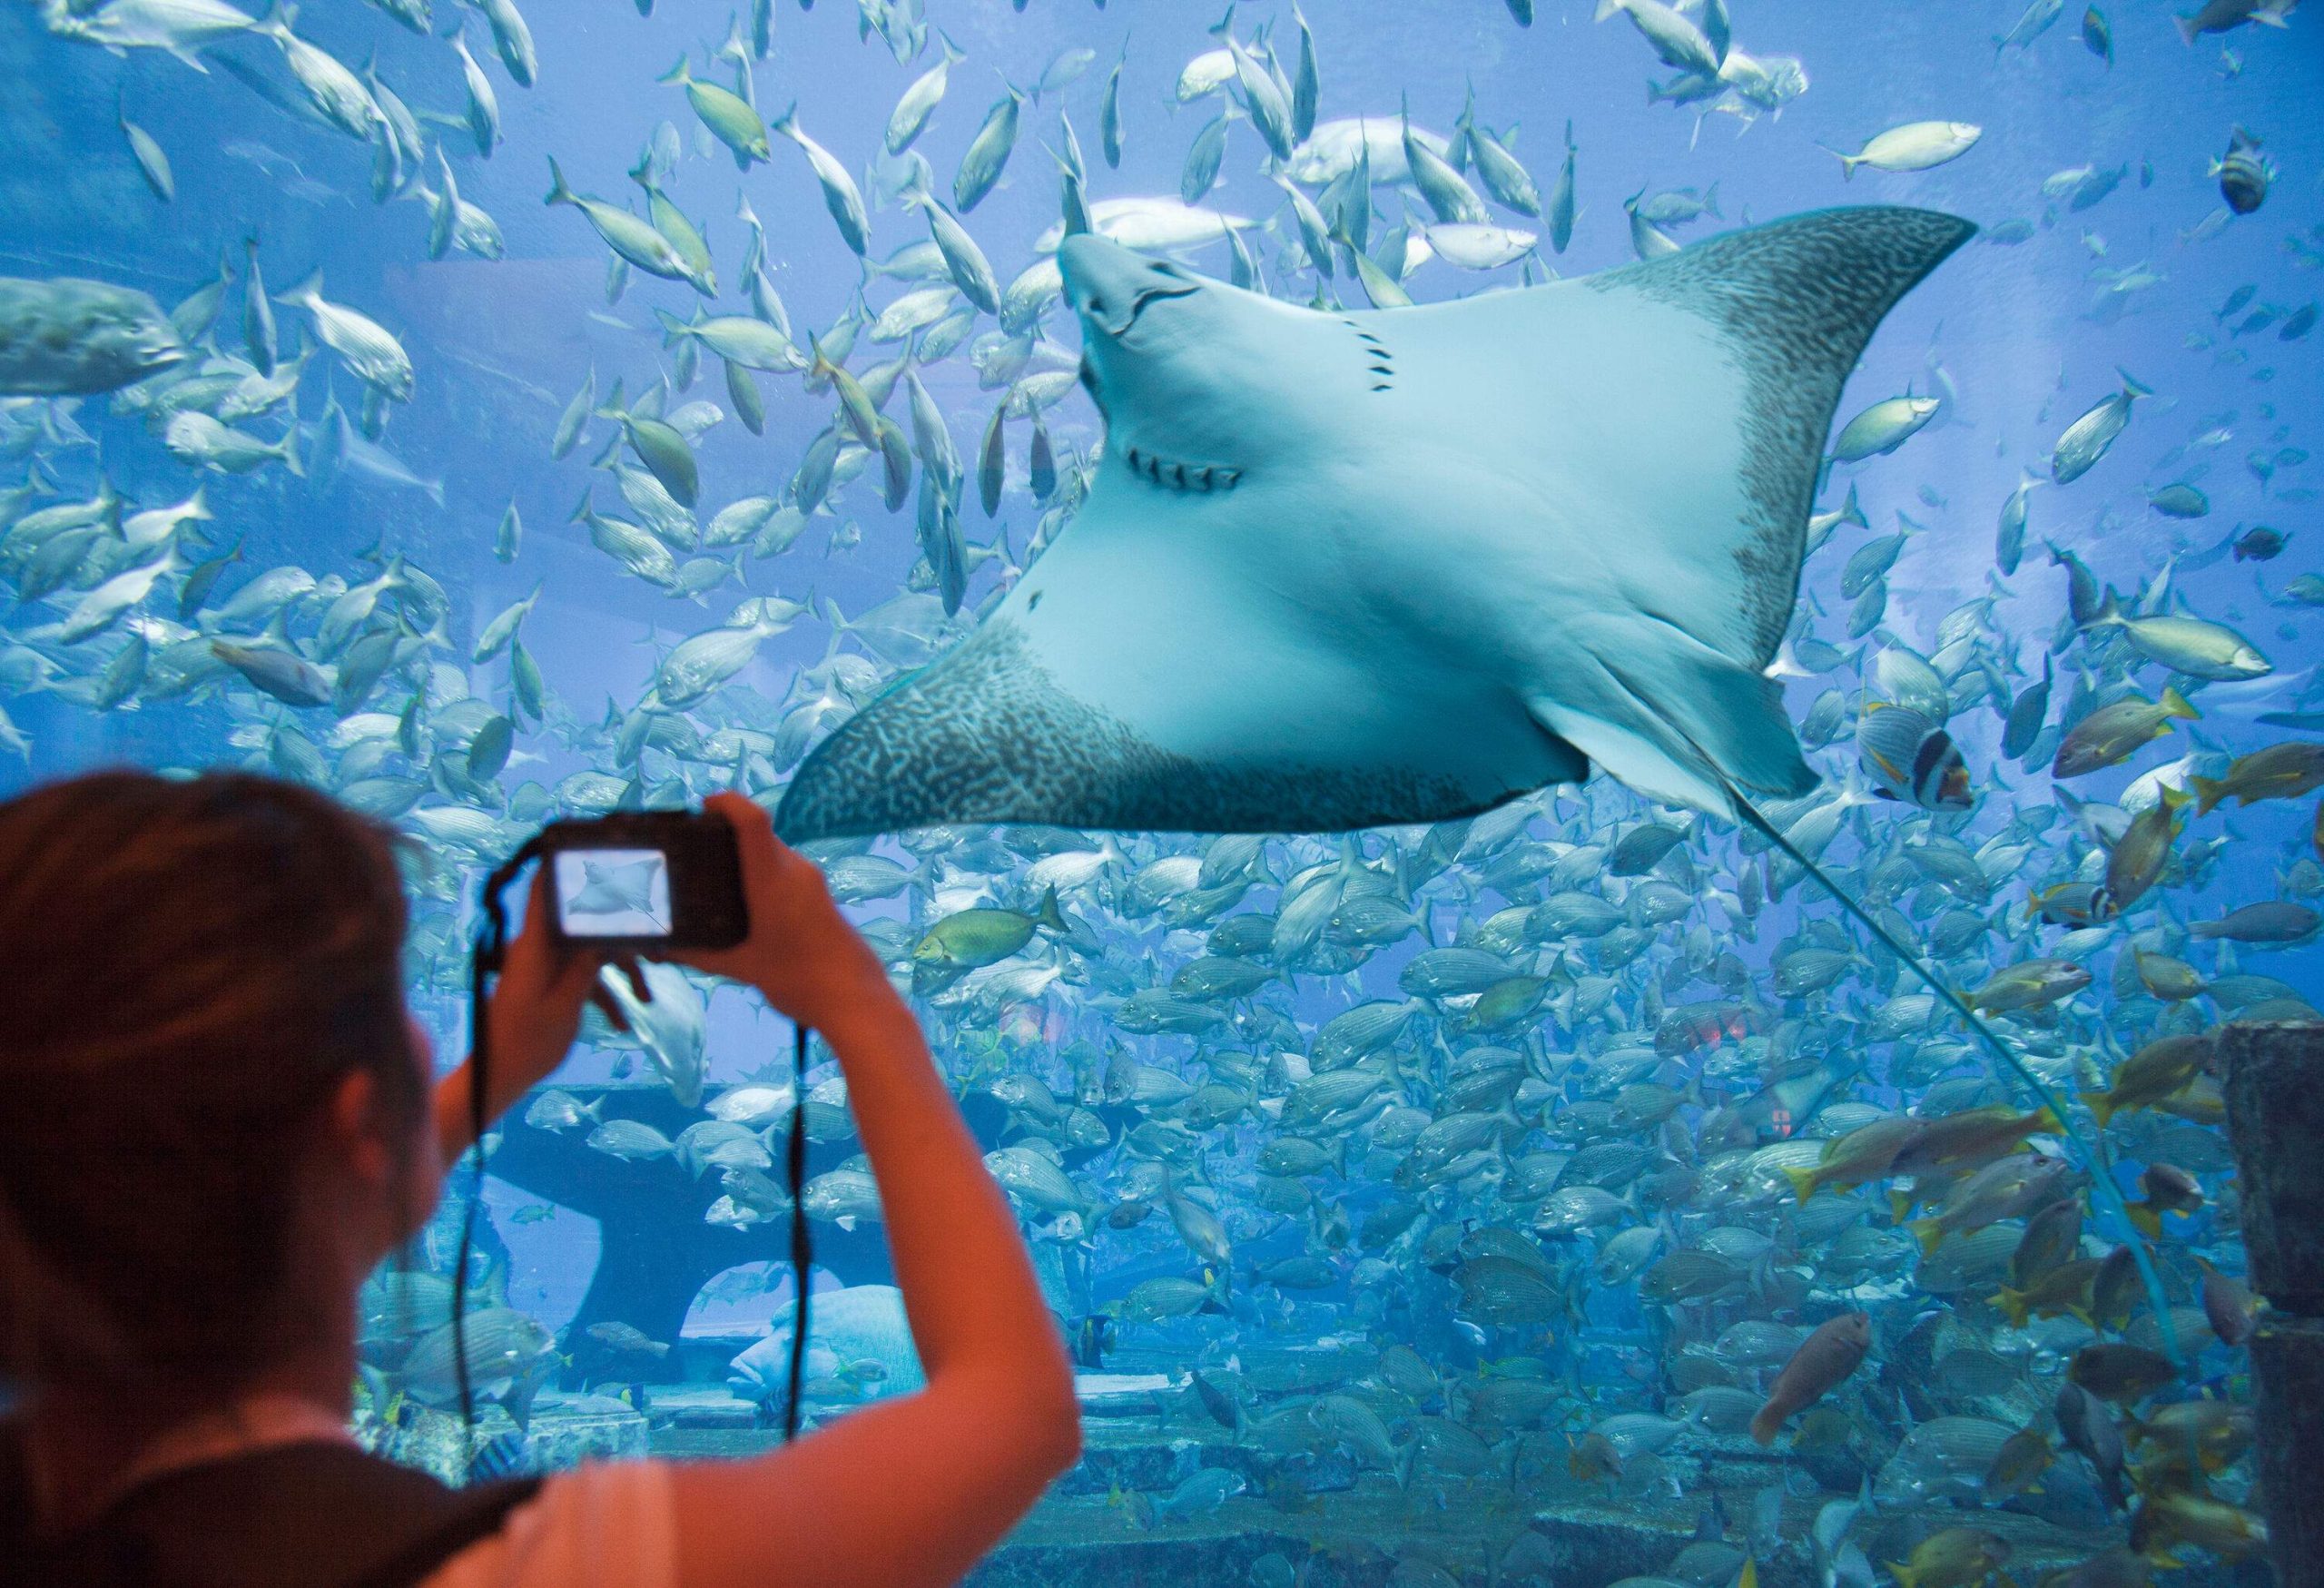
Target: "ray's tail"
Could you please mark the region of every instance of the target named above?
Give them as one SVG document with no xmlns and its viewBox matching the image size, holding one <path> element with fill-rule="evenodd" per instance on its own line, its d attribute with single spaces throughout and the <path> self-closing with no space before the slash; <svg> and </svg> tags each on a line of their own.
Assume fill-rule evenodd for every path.
<svg viewBox="0 0 2324 1588">
<path fill-rule="evenodd" d="M 2117 1228 L 2118 1236 L 2131 1250 L 2156 1319 L 2165 1354 L 2183 1373 L 2188 1368 L 2162 1279 L 2100 1146 L 2073 1121 L 2064 1099 L 2037 1076 L 1958 992 L 1813 860 L 1805 854 L 1730 782 L 1725 787 L 1740 819 L 1827 890 L 1840 905 L 1948 1005 L 2010 1073 L 2051 1112 L 2089 1176 L 2093 1198 Z"/>
</svg>

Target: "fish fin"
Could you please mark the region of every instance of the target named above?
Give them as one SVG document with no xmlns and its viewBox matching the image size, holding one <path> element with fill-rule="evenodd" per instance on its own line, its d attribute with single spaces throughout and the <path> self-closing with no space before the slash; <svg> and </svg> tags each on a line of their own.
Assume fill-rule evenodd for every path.
<svg viewBox="0 0 2324 1588">
<path fill-rule="evenodd" d="M 2154 1208 L 2134 1204 L 2129 1210 L 2130 1221 L 2150 1240 L 2160 1241 L 2162 1234 L 2162 1217 Z"/>
<path fill-rule="evenodd" d="M 1861 156 L 1850 154 L 1818 143 L 1817 146 L 1832 154 L 1841 162 L 1844 182 L 1852 181 L 1855 167 L 1863 161 Z"/>
<path fill-rule="evenodd" d="M 1803 1205 L 1810 1199 L 1818 1188 L 1819 1182 L 1817 1171 L 1811 1169 L 1785 1168 L 1782 1172 L 1794 1189 L 1798 1203 Z"/>
<path fill-rule="evenodd" d="M 1923 1257 L 1932 1254 L 1942 1241 L 1944 1231 L 1941 1222 L 1933 1217 L 1913 1220 L 1907 1226 L 1918 1242 Z"/>
<path fill-rule="evenodd" d="M 1610 642 L 1592 648 L 1602 677 L 1568 681 L 1569 700 L 1539 694 L 1531 704 L 1542 725 L 1621 782 L 1659 800 L 1725 814 L 1731 810 L 1728 790 L 1738 787 L 1788 798 L 1808 792 L 1817 780 L 1802 757 L 1782 703 L 1779 686 L 1674 626 L 1652 621 L 1624 624 Z"/>
<path fill-rule="evenodd" d="M 318 266 L 306 279 L 294 287 L 274 295 L 274 301 L 291 307 L 307 307 L 311 301 L 320 299 L 323 281 L 323 272 Z"/>
</svg>

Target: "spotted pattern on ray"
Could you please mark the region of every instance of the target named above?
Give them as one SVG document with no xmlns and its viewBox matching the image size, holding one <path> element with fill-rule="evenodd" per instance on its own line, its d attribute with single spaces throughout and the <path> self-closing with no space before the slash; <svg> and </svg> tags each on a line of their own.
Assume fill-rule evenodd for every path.
<svg viewBox="0 0 2324 1588">
<path fill-rule="evenodd" d="M 1716 327 L 1752 393 L 1742 408 L 1742 480 L 1752 540 L 1738 553 L 1748 608 L 1738 614 L 1738 658 L 1761 667 L 1773 658 L 1791 619 L 1817 478 L 1799 469 L 1798 459 L 1820 454 L 1846 380 L 1888 309 L 1976 231 L 1972 223 L 1946 214 L 1915 209 L 1868 207 L 1813 212 L 1718 236 L 1669 256 L 1585 277 L 1581 284 L 1600 292 L 1626 290 L 1695 314 Z"/>
<path fill-rule="evenodd" d="M 914 675 L 833 734 L 803 764 L 778 815 L 778 828 L 788 840 L 891 832 L 945 822 L 1059 822 L 1095 828 L 1264 832 L 1278 831 L 1285 810 L 1298 809 L 1305 819 L 1344 828 L 1469 816 L 1531 791 L 1512 787 L 1482 803 L 1464 793 L 1459 779 L 1403 769 L 1354 770 L 1281 761 L 1265 767 L 1218 767 L 1160 748 L 1110 714 L 1077 701 L 1057 689 L 1015 624 L 990 621 L 939 666 Z M 1551 781 L 1578 781 L 1588 774 L 1588 762 L 1561 745 L 1571 763 Z M 946 769 L 940 785 L 923 775 L 931 764 Z"/>
</svg>

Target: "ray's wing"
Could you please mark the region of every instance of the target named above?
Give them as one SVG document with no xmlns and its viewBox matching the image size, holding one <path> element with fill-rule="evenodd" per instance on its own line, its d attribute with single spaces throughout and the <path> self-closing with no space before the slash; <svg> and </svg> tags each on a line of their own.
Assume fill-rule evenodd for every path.
<svg viewBox="0 0 2324 1588">
<path fill-rule="evenodd" d="M 1627 293 L 1683 311 L 1706 323 L 1730 359 L 1745 398 L 1735 417 L 1741 511 L 1732 524 L 1669 525 L 1672 538 L 1699 555 L 1716 550 L 1730 559 L 1735 597 L 1732 626 L 1706 639 L 1756 668 L 1772 661 L 1791 618 L 1825 446 L 1845 383 L 1881 321 L 1896 302 L 1976 231 L 1972 222 L 1936 212 L 1877 206 L 1815 212 L 1714 237 L 1674 254 L 1587 278 L 1587 289 L 1607 294 Z"/>
<path fill-rule="evenodd" d="M 1314 831 L 1443 818 L 1479 811 L 1550 782 L 1580 778 L 1587 764 L 1533 724 L 1513 691 L 1453 702 L 1414 697 L 1411 674 L 1382 649 L 1352 643 L 1337 613 L 1255 564 L 1251 548 L 1298 520 L 1298 504 L 1250 483 L 1206 496 L 1169 492 L 1110 462 L 1084 510 L 976 633 L 951 653 L 895 684 L 817 747 L 795 774 L 775 820 L 786 841 L 960 822 L 1040 822 L 1094 828 L 1230 832 Z"/>
<path fill-rule="evenodd" d="M 1826 439 L 1846 380 L 1885 313 L 1975 230 L 1959 218 L 1912 209 L 1876 207 L 1814 212 L 1720 236 L 1663 258 L 1537 291 L 1494 329 L 1508 359 L 1525 365 L 1513 425 L 1554 419 L 1558 433 L 1533 436 L 1546 516 L 1541 598 L 1561 622 L 1525 688 L 1541 722 L 1616 777 L 1651 796 L 1731 815 L 1729 786 L 1758 794 L 1797 795 L 1813 785 L 1775 684 L 1761 676 L 1790 622 Z M 1490 298 L 1462 306 L 1472 318 L 1489 311 Z"/>
</svg>

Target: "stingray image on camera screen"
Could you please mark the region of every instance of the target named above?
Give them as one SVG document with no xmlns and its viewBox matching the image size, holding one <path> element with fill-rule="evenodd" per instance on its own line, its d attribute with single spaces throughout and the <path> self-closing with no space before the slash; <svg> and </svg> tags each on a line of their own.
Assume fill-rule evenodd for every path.
<svg viewBox="0 0 2324 1588">
<path fill-rule="evenodd" d="M 667 936 L 673 927 L 667 857 L 660 850 L 562 850 L 555 858 L 560 929 L 569 937 L 630 937 Z"/>
</svg>

